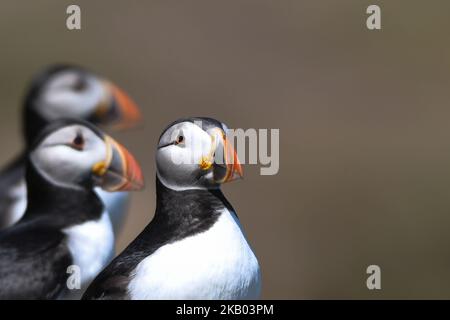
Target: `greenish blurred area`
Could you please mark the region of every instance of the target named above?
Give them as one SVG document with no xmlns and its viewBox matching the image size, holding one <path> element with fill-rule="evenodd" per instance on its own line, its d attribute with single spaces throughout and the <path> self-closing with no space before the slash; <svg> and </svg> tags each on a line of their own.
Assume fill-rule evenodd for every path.
<svg viewBox="0 0 450 320">
<path fill-rule="evenodd" d="M 142 229 L 154 214 L 154 150 L 159 134 L 166 124 L 179 117 L 195 115 L 210 116 L 222 120 L 232 128 L 280 128 L 280 173 L 274 176 L 260 176 L 258 166 L 245 165 L 245 180 L 224 186 L 226 195 L 236 209 L 261 264 L 263 276 L 263 298 L 365 298 L 450 298 L 450 2 L 446 1 L 287 0 L 175 1 L 23 1 L 2 0 L 0 7 L 0 163 L 5 164 L 22 146 L 20 131 L 20 107 L 25 87 L 32 74 L 44 66 L 57 62 L 68 62 L 83 65 L 113 80 L 128 91 L 143 109 L 146 124 L 136 130 L 113 134 L 136 155 L 143 167 L 148 189 L 134 195 L 130 214 L 117 246 L 120 252 Z M 65 8 L 72 3 L 80 4 L 82 12 L 82 31 L 67 31 Z M 366 9 L 369 4 L 379 4 L 382 11 L 382 31 L 368 31 L 365 25 Z M 369 291 L 366 286 L 366 267 L 372 264 L 380 265 L 382 273 L 382 291 Z"/>
</svg>

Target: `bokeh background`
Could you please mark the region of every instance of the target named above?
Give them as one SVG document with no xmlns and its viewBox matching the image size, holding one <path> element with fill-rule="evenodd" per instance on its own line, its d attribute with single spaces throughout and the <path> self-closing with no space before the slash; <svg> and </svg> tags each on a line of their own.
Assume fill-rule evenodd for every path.
<svg viewBox="0 0 450 320">
<path fill-rule="evenodd" d="M 287 0 L 95 1 L 46 1 L 3 0 L 0 4 L 0 163 L 5 165 L 22 147 L 19 116 L 25 87 L 33 73 L 53 62 L 68 62 L 82 65 L 113 80 L 128 91 L 143 110 L 146 125 L 132 131 L 113 134 L 135 154 L 143 166 L 147 182 L 146 191 L 134 195 L 130 214 L 116 246 L 120 252 L 152 218 L 155 206 L 154 151 L 161 129 L 178 117 L 197 115 L 214 117 L 234 128 L 280 128 L 280 172 L 274 176 L 259 176 L 259 166 L 245 166 L 245 180 L 224 186 L 224 192 L 237 211 L 261 265 L 263 277 L 263 298 L 288 299 L 341 298 L 450 298 L 450 40 L 450 1 Z M 67 31 L 65 8 L 72 3 L 80 4 L 82 12 L 82 31 Z M 382 31 L 368 31 L 365 25 L 366 7 L 376 3 L 382 8 Z M 378 264 L 382 271 L 382 291 L 369 291 L 366 287 L 366 266 Z"/>
</svg>

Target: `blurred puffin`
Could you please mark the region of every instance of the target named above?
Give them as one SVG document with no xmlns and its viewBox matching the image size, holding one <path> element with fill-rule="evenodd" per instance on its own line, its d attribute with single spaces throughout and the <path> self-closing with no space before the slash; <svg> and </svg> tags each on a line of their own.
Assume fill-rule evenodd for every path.
<svg viewBox="0 0 450 320">
<path fill-rule="evenodd" d="M 0 232 L 0 299 L 45 299 L 64 298 L 69 292 L 66 282 L 68 277 L 69 266 L 75 265 L 80 268 L 81 288 L 85 287 L 111 260 L 114 243 L 114 237 L 110 220 L 101 201 L 93 189 L 96 185 L 108 191 L 134 190 L 141 189 L 143 184 L 142 174 L 137 163 L 126 149 L 91 125 L 82 121 L 60 120 L 46 127 L 31 149 L 26 159 L 26 177 L 28 202 L 24 216 L 18 223 Z"/>
<path fill-rule="evenodd" d="M 34 139 L 45 126 L 56 119 L 65 118 L 77 118 L 86 120 L 96 124 L 108 125 L 113 128 L 127 128 L 136 124 L 140 118 L 139 110 L 133 101 L 120 89 L 110 82 L 103 79 L 80 67 L 67 65 L 55 65 L 45 70 L 33 79 L 26 96 L 23 108 L 23 129 L 26 146 L 24 152 L 19 156 L 0 173 L 0 229 L 13 225 L 22 217 L 26 206 L 26 187 L 24 181 L 24 167 L 27 150 Z M 111 217 L 115 231 L 119 230 L 127 210 L 128 200 L 128 193 L 121 193 L 109 194 L 98 189 L 99 194 L 106 206 Z"/>
<path fill-rule="evenodd" d="M 259 264 L 245 237 L 241 226 L 233 208 L 225 198 L 220 189 L 221 184 L 242 176 L 242 169 L 234 149 L 227 140 L 225 125 L 213 119 L 207 118 L 191 118 L 179 120 L 171 124 L 161 135 L 156 152 L 157 175 L 156 180 L 157 202 L 156 211 L 153 219 L 143 231 L 91 284 L 82 299 L 254 299 L 259 297 L 261 284 Z"/>
</svg>

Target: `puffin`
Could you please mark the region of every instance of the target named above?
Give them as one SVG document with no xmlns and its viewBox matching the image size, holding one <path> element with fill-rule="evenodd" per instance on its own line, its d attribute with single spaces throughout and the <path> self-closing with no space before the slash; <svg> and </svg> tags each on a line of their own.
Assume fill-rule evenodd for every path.
<svg viewBox="0 0 450 320">
<path fill-rule="evenodd" d="M 15 159 L 0 172 L 0 230 L 12 225 L 19 221 L 23 214 L 26 207 L 25 163 L 27 152 L 34 139 L 44 127 L 53 121 L 62 118 L 76 118 L 83 119 L 98 125 L 102 125 L 115 129 L 125 129 L 135 126 L 141 119 L 140 112 L 137 106 L 127 94 L 114 84 L 81 67 L 73 65 L 58 64 L 48 67 L 34 77 L 29 86 L 23 104 L 22 122 L 25 148 Z M 97 191 L 108 209 L 116 234 L 119 232 L 125 217 L 129 200 L 129 194 L 125 192 L 110 194 L 98 188 Z"/>
<path fill-rule="evenodd" d="M 226 135 L 227 127 L 216 119 L 201 117 L 193 117 L 178 120 L 169 125 L 160 136 L 156 152 L 156 210 L 152 220 L 129 246 L 110 263 L 96 278 L 87 289 L 82 299 L 87 300 L 139 300 L 218 299 L 222 300 L 259 299 L 261 287 L 261 275 L 258 261 L 244 233 L 243 228 L 233 208 L 220 189 L 222 184 L 242 177 L 243 171 L 235 150 Z"/>
<path fill-rule="evenodd" d="M 97 186 L 109 192 L 131 191 L 143 189 L 143 179 L 141 169 L 132 155 L 121 145 L 88 122 L 62 119 L 52 123 L 43 129 L 31 146 L 25 160 L 26 165 L 27 207 L 21 220 L 14 225 L 0 232 L 0 299 L 63 299 L 74 291 L 82 291 L 113 258 L 114 236 L 110 219 L 100 198 L 93 188 Z M 74 274 L 73 270 L 78 270 L 79 274 Z M 68 278 L 78 276 L 78 280 Z"/>
</svg>

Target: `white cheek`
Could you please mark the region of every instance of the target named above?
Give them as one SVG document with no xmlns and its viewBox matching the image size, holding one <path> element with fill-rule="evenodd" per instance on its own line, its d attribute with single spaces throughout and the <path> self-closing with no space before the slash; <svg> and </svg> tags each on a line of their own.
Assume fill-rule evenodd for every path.
<svg viewBox="0 0 450 320">
<path fill-rule="evenodd" d="M 166 154 L 166 160 L 171 163 L 169 164 L 176 165 L 191 164 L 193 161 L 190 156 L 186 149 L 176 146 L 170 146 L 165 150 L 164 150 Z"/>
<path fill-rule="evenodd" d="M 76 175 L 80 170 L 76 155 L 65 146 L 51 148 L 51 152 L 47 149 L 37 150 L 32 156 L 33 162 L 42 175 L 43 175 L 49 180 L 60 185 L 61 182 L 69 182 L 75 180 Z"/>
<path fill-rule="evenodd" d="M 77 178 L 90 171 L 93 165 L 99 161 L 105 159 L 106 155 L 106 151 L 104 147 L 100 146 L 95 149 L 81 152 L 65 146 L 57 146 L 36 151 L 32 156 L 32 160 L 39 171 L 49 180 L 58 185 L 71 186 L 75 186 L 71 183 L 76 182 Z"/>
<path fill-rule="evenodd" d="M 186 141 L 186 147 L 187 151 L 186 157 L 190 164 L 199 164 L 203 158 L 208 157 L 212 152 L 211 147 L 212 149 L 212 144 L 211 139 L 208 135 L 202 134 L 191 137 L 191 139 Z"/>
<path fill-rule="evenodd" d="M 167 147 L 158 151 L 156 156 L 157 160 L 157 175 L 163 184 L 167 187 L 174 190 L 178 190 L 185 189 L 188 185 L 193 183 L 192 173 L 198 170 L 198 165 L 186 164 L 175 164 L 172 159 L 178 157 L 183 159 L 185 153 L 180 150 L 170 150 L 178 147 L 173 146 L 171 147 Z"/>
<path fill-rule="evenodd" d="M 199 185 L 196 177 L 200 170 L 201 170 L 199 166 L 202 157 L 207 155 L 210 149 L 206 148 L 208 152 L 202 152 L 201 144 L 198 144 L 198 154 L 193 155 L 190 148 L 186 147 L 169 146 L 158 151 L 157 156 L 157 174 L 162 183 L 167 187 L 174 190 L 201 189 L 205 189 L 205 187 Z M 206 175 L 205 178 L 209 178 Z"/>
<path fill-rule="evenodd" d="M 82 92 L 74 92 L 69 89 L 56 89 L 45 93 L 39 101 L 39 108 L 42 115 L 47 119 L 54 119 L 62 117 L 78 117 L 82 118 L 88 116 L 94 112 L 96 107 L 102 99 L 102 89 L 98 86 L 93 86 Z"/>
<path fill-rule="evenodd" d="M 211 136 L 196 125 L 191 123 L 185 123 L 178 129 L 173 130 L 171 137 L 165 137 L 164 141 L 174 141 L 180 133 L 185 137 L 183 145 L 170 145 L 158 150 L 156 159 L 157 163 L 157 174 L 162 183 L 167 187 L 176 190 L 199 189 L 206 189 L 209 185 L 205 185 L 205 180 L 211 180 L 212 174 L 203 171 L 200 167 L 202 160 L 206 160 L 213 161 L 214 150 Z"/>
</svg>

